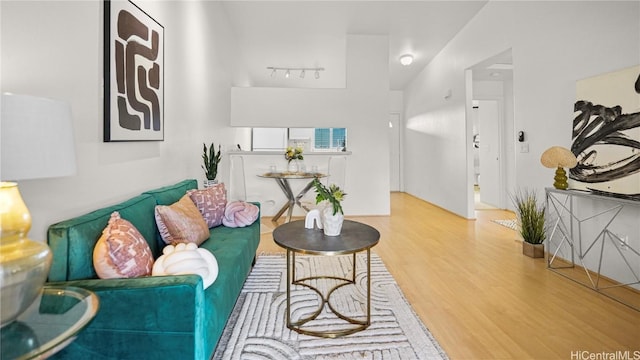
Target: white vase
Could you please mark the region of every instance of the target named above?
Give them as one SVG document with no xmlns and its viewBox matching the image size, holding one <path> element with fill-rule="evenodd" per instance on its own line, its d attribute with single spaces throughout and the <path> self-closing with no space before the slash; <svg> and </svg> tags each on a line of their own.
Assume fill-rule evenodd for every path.
<svg viewBox="0 0 640 360">
<path fill-rule="evenodd" d="M 288 162 L 288 172 L 293 173 L 298 173 L 299 171 L 299 165 L 297 160 L 292 160 Z"/>
<path fill-rule="evenodd" d="M 207 188 L 217 184 L 219 182 L 216 179 L 212 180 L 205 179 L 203 183 L 205 189 L 206 188 Z"/>
<path fill-rule="evenodd" d="M 342 226 L 344 221 L 344 215 L 340 213 L 333 214 L 333 208 L 330 204 L 322 210 L 322 216 L 323 230 L 325 235 L 330 236 L 336 236 L 340 235 Z"/>
</svg>

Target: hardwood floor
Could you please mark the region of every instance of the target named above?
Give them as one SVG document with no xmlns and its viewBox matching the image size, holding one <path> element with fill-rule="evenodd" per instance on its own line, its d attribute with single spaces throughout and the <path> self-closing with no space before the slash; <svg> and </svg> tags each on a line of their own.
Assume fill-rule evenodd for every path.
<svg viewBox="0 0 640 360">
<path fill-rule="evenodd" d="M 500 210 L 478 210 L 476 221 L 470 221 L 404 193 L 391 193 L 392 216 L 366 217 L 347 217 L 373 226 L 381 232 L 380 243 L 372 250 L 380 256 L 420 318 L 452 359 L 588 359 L 599 354 L 598 359 L 609 359 L 603 354 L 626 350 L 630 359 L 640 358 L 640 312 L 634 310 L 548 270 L 544 259 L 531 259 L 521 254 L 521 246 L 514 231 L 490 220 L 513 218 L 513 213 Z M 262 235 L 258 252 L 272 253 L 283 251 L 273 241 L 270 232 Z M 263 222 L 270 223 L 270 218 L 264 218 Z"/>
</svg>

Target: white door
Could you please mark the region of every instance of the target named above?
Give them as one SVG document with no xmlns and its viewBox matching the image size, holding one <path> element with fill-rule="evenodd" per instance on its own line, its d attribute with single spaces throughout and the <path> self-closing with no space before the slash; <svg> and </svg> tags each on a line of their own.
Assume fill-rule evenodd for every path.
<svg viewBox="0 0 640 360">
<path fill-rule="evenodd" d="M 390 158 L 390 191 L 400 191 L 400 127 L 400 114 L 396 113 L 391 113 L 389 120 L 389 136 Z"/>
<path fill-rule="evenodd" d="M 479 165 L 480 169 L 479 174 L 480 200 L 482 203 L 501 208 L 502 206 L 500 198 L 501 191 L 500 160 L 500 129 L 499 125 L 500 119 L 499 103 L 495 100 L 480 100 L 478 107 L 478 125 L 480 142 L 479 145 Z"/>
</svg>

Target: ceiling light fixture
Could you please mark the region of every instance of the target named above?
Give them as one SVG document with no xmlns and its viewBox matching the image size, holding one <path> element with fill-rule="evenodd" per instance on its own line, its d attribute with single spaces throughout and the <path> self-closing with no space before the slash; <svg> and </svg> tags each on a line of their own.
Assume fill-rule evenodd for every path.
<svg viewBox="0 0 640 360">
<path fill-rule="evenodd" d="M 411 64 L 413 61 L 413 55 L 409 54 L 404 54 L 406 55 L 403 55 L 399 58 L 400 62 L 403 66 L 407 66 Z"/>
<path fill-rule="evenodd" d="M 314 72 L 315 79 L 320 79 L 320 71 L 324 71 L 325 69 L 321 67 L 311 68 L 297 68 L 293 67 L 289 68 L 275 67 L 267 67 L 268 70 L 271 70 L 271 77 L 275 77 L 277 75 L 277 71 L 281 70 L 285 72 L 284 74 L 285 78 L 290 78 L 292 71 L 300 71 L 299 77 L 304 80 L 307 71 Z"/>
</svg>

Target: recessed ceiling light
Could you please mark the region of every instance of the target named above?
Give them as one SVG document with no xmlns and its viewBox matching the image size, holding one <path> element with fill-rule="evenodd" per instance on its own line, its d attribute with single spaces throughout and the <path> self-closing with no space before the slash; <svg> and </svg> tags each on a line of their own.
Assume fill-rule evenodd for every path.
<svg viewBox="0 0 640 360">
<path fill-rule="evenodd" d="M 490 75 L 492 77 L 499 77 L 502 75 L 498 72 L 491 72 Z"/>
<path fill-rule="evenodd" d="M 404 54 L 406 55 L 402 55 L 399 60 L 402 65 L 406 66 L 410 65 L 413 61 L 413 56 L 410 54 Z"/>
</svg>

